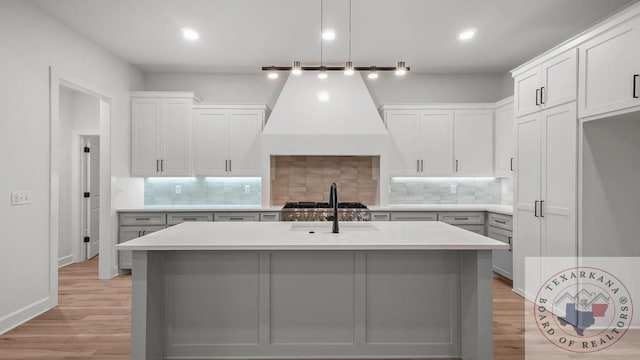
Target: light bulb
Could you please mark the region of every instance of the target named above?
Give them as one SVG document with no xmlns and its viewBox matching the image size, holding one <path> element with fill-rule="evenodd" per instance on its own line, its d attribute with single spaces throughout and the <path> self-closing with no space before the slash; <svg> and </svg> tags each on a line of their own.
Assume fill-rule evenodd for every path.
<svg viewBox="0 0 640 360">
<path fill-rule="evenodd" d="M 322 66 L 318 75 L 318 78 L 321 79 L 326 79 L 328 76 L 326 69 L 326 67 Z"/>
<path fill-rule="evenodd" d="M 270 71 L 268 74 L 268 78 L 271 79 L 275 79 L 279 77 L 278 73 L 274 71 Z"/>
<path fill-rule="evenodd" d="M 472 28 L 464 31 L 459 34 L 459 39 L 463 41 L 467 41 L 471 39 L 475 36 L 477 29 L 473 28 Z"/>
<path fill-rule="evenodd" d="M 194 29 L 188 28 L 187 29 L 186 27 L 181 29 L 182 33 L 184 38 L 190 41 L 195 41 L 199 39 L 199 35 Z"/>
<path fill-rule="evenodd" d="M 395 74 L 398 76 L 402 76 L 406 74 L 407 70 L 406 65 L 404 61 L 398 61 L 396 65 L 396 67 Z"/>
<path fill-rule="evenodd" d="M 376 70 L 371 70 L 368 75 L 368 78 L 371 79 L 376 79 L 378 78 L 378 74 Z"/>
<path fill-rule="evenodd" d="M 293 64 L 292 70 L 292 74 L 297 76 L 302 74 L 302 71 L 300 61 L 294 61 Z"/>
<path fill-rule="evenodd" d="M 349 76 L 354 74 L 355 71 L 354 70 L 353 64 L 351 61 L 347 61 L 345 67 L 344 74 Z"/>
<path fill-rule="evenodd" d="M 330 100 L 330 94 L 326 91 L 322 91 L 318 93 L 318 100 L 321 102 L 326 102 Z"/>
<path fill-rule="evenodd" d="M 336 36 L 335 31 L 332 29 L 326 29 L 322 34 L 322 38 L 325 40 L 333 40 Z"/>
</svg>

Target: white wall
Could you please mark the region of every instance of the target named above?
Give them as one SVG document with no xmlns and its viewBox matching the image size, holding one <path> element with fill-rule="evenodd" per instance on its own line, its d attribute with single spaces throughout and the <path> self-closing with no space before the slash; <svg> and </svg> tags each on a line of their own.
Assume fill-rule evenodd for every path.
<svg viewBox="0 0 640 360">
<path fill-rule="evenodd" d="M 77 235 L 74 226 L 72 207 L 74 197 L 72 195 L 72 183 L 77 182 L 78 178 L 74 178 L 72 169 L 73 163 L 78 161 L 79 155 L 74 152 L 72 135 L 74 131 L 91 130 L 99 132 L 100 118 L 98 98 L 61 86 L 60 92 L 59 109 L 60 132 L 59 187 L 59 225 L 58 266 L 67 265 L 73 261 L 73 245 Z"/>
<path fill-rule="evenodd" d="M 376 80 L 363 79 L 377 107 L 384 104 L 411 103 L 489 102 L 494 102 L 513 95 L 513 81 L 510 74 L 466 75 L 427 75 L 410 73 L 406 76 L 400 78 L 391 73 L 382 75 Z M 266 104 L 272 109 L 286 81 L 287 74 L 283 73 L 277 80 L 269 80 L 265 74 L 205 74 L 183 73 L 145 73 L 145 90 L 194 91 L 207 103 L 216 104 Z M 344 76 L 337 73 L 330 76 Z"/>
<path fill-rule="evenodd" d="M 57 269 L 57 264 L 52 264 L 49 231 L 50 132 L 49 127 L 49 67 L 53 66 L 113 93 L 111 134 L 112 207 L 142 205 L 142 180 L 139 187 L 129 180 L 130 168 L 130 109 L 128 91 L 142 89 L 143 77 L 141 72 L 43 13 L 28 1 L 4 0 L 0 3 L 0 120 L 0 154 L 2 152 L 0 186 L 4 194 L 0 198 L 0 263 L 5 270 L 0 273 L 0 334 L 56 304 L 58 295 L 51 293 L 52 269 Z M 13 190 L 30 190 L 32 196 L 30 205 L 10 206 L 8 193 Z M 113 221 L 115 225 L 115 213 L 111 213 Z"/>
<path fill-rule="evenodd" d="M 582 256 L 640 257 L 640 242 L 638 238 L 638 221 L 640 217 L 640 165 L 640 112 L 626 115 L 588 122 L 584 126 L 582 172 L 582 201 L 581 208 L 582 216 L 581 225 L 582 235 L 581 252 Z"/>
</svg>

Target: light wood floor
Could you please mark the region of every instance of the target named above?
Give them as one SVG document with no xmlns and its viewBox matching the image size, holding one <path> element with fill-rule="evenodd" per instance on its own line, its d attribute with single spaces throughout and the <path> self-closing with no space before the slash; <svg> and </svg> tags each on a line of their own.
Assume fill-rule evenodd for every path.
<svg viewBox="0 0 640 360">
<path fill-rule="evenodd" d="M 124 360 L 129 359 L 130 331 L 131 276 L 123 276 L 110 280 L 97 280 L 97 257 L 82 264 L 73 264 L 59 270 L 59 306 L 5 334 L 0 337 L 0 359 L 37 359 L 58 360 L 67 359 Z M 494 351 L 496 360 L 524 360 L 524 301 L 510 290 L 512 285 L 504 280 L 494 279 Z"/>
</svg>

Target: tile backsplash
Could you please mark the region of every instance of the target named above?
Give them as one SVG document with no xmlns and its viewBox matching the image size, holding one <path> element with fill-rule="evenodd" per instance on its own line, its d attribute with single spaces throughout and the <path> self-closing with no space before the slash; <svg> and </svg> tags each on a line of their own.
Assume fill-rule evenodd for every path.
<svg viewBox="0 0 640 360">
<path fill-rule="evenodd" d="M 198 177 L 194 178 L 144 178 L 144 206 L 170 205 L 261 205 L 261 178 L 211 178 Z"/>
<path fill-rule="evenodd" d="M 509 198 L 510 185 L 504 185 L 504 181 L 510 179 L 492 178 L 390 178 L 389 204 L 399 205 L 404 204 L 410 205 L 427 204 L 506 204 Z M 512 198 L 512 189 L 510 197 Z"/>
<path fill-rule="evenodd" d="M 340 202 L 361 202 L 368 205 L 376 204 L 378 191 L 379 167 L 379 157 L 369 156 L 273 156 L 271 160 L 271 185 L 272 205 L 282 205 L 289 201 L 328 201 L 330 184 L 337 182 Z"/>
</svg>

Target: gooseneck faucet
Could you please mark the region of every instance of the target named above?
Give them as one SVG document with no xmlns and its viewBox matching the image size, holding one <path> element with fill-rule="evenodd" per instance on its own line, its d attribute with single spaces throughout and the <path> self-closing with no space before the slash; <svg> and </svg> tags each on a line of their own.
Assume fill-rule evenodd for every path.
<svg viewBox="0 0 640 360">
<path fill-rule="evenodd" d="M 329 204 L 333 209 L 333 222 L 332 233 L 339 233 L 338 216 L 338 203 L 337 186 L 335 182 L 331 184 L 330 191 Z"/>
</svg>

